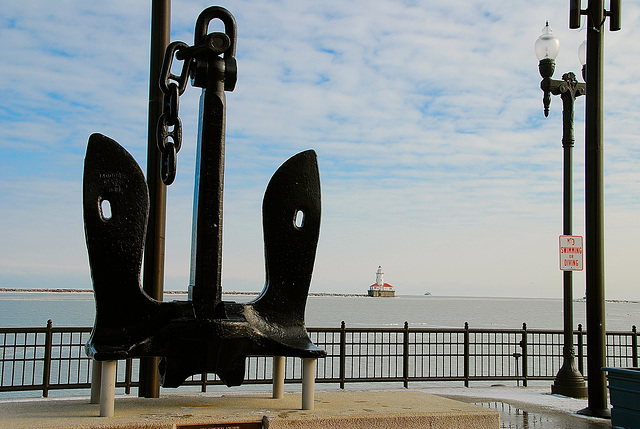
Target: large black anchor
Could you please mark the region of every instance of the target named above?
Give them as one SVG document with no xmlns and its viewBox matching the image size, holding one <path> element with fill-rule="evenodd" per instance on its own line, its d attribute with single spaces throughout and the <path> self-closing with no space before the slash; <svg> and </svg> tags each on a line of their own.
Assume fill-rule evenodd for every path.
<svg viewBox="0 0 640 429">
<path fill-rule="evenodd" d="M 262 293 L 251 303 L 222 302 L 221 273 L 222 195 L 224 168 L 225 90 L 233 90 L 236 78 L 235 59 L 236 24 L 232 15 L 221 7 L 211 7 L 202 12 L 197 21 L 194 47 L 176 41 L 168 46 L 161 86 L 172 93 L 166 106 L 170 119 L 161 117 L 158 132 L 163 159 L 162 176 L 169 184 L 175 174 L 175 156 L 180 145 L 181 126 L 177 118 L 177 97 L 185 88 L 184 80 L 191 74 L 194 86 L 202 86 L 193 226 L 191 276 L 188 301 L 159 302 L 143 293 L 139 280 L 149 207 L 148 188 L 142 171 L 130 154 L 114 140 L 99 134 L 90 135 L 84 166 L 83 197 L 85 233 L 96 303 L 95 325 L 86 347 L 87 354 L 99 361 L 159 355 L 162 386 L 177 387 L 189 376 L 206 372 L 215 373 L 229 386 L 240 385 L 244 381 L 246 356 L 257 355 L 314 358 L 326 356 L 326 352 L 312 344 L 305 327 L 304 316 L 319 234 L 321 209 L 320 184 L 316 153 L 310 149 L 287 160 L 274 174 L 267 187 L 263 201 L 263 228 L 265 248 L 266 281 Z M 186 61 L 181 76 L 174 76 L 169 72 L 173 55 Z M 211 19 L 222 19 L 226 33 L 206 33 Z"/>
</svg>

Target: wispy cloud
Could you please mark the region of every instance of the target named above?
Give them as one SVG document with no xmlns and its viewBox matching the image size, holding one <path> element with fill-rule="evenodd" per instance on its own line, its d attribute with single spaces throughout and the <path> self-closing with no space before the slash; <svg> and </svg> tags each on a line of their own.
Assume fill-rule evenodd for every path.
<svg viewBox="0 0 640 429">
<path fill-rule="evenodd" d="M 490 295 L 561 296 L 556 242 L 561 230 L 561 101 L 554 96 L 549 119 L 543 117 L 537 63 L 532 47 L 547 18 L 562 43 L 556 78 L 564 71 L 580 72 L 576 52 L 586 32 L 567 30 L 568 4 L 555 1 L 496 1 L 400 2 L 394 1 L 306 2 L 286 1 L 220 1 L 238 19 L 238 80 L 235 91 L 227 94 L 227 157 L 225 185 L 224 289 L 260 289 L 263 277 L 260 201 L 270 176 L 287 157 L 310 146 L 318 151 L 323 191 L 323 221 L 313 286 L 314 290 L 362 292 L 371 282 L 379 264 L 401 293 L 422 293 L 426 288 L 439 295 Z M 40 272 L 50 272 L 51 286 L 90 282 L 83 236 L 80 193 L 83 156 L 89 134 L 104 132 L 124 145 L 145 169 L 150 11 L 148 4 L 123 2 L 70 4 L 35 1 L 3 5 L 0 33 L 5 48 L 0 52 L 0 127 L 0 192 L 3 246 L 0 252 L 0 282 L 4 286 L 40 282 Z M 622 32 L 606 34 L 606 91 L 607 293 L 609 297 L 638 298 L 638 275 L 630 262 L 639 249 L 640 231 L 633 217 L 640 207 L 637 137 L 640 133 L 640 88 L 636 78 L 640 73 L 640 5 L 625 2 Z M 167 230 L 167 288 L 179 289 L 187 286 L 198 90 L 189 88 L 180 102 L 186 140 L 179 156 L 178 178 L 169 190 Z M 582 233 L 584 100 L 576 101 L 575 197 L 575 234 Z M 192 44 L 194 20 L 208 2 L 173 1 L 171 37 Z M 583 276 L 576 275 L 577 295 Z"/>
</svg>

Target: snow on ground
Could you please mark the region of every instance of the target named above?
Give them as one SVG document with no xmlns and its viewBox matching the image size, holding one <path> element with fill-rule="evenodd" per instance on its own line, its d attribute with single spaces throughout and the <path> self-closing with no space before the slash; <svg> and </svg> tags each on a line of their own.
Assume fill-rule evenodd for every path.
<svg viewBox="0 0 640 429">
<path fill-rule="evenodd" d="M 587 399 L 578 399 L 552 394 L 549 387 L 516 387 L 497 386 L 493 387 L 439 387 L 419 389 L 426 393 L 442 396 L 450 396 L 476 398 L 484 400 L 499 401 L 509 403 L 514 405 L 523 404 L 564 412 L 573 413 L 579 410 L 587 407 L 588 403 Z"/>
<path fill-rule="evenodd" d="M 540 429 L 553 428 L 594 429 L 611 428 L 611 420 L 577 414 L 578 411 L 587 407 L 588 403 L 587 399 L 578 399 L 550 393 L 550 387 L 521 387 L 494 386 L 490 387 L 443 387 L 419 389 L 426 393 L 447 397 L 453 399 L 476 404 L 495 409 L 501 413 L 501 428 L 518 428 L 539 427 Z M 500 403 L 509 405 L 500 407 Z"/>
</svg>

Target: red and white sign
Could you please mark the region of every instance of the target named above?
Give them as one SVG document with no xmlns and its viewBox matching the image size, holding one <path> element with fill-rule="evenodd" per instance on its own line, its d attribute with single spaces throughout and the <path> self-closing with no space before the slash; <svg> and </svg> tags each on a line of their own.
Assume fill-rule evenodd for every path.
<svg viewBox="0 0 640 429">
<path fill-rule="evenodd" d="M 583 271 L 583 241 L 581 236 L 563 236 L 559 236 L 560 269 L 564 271 Z"/>
</svg>

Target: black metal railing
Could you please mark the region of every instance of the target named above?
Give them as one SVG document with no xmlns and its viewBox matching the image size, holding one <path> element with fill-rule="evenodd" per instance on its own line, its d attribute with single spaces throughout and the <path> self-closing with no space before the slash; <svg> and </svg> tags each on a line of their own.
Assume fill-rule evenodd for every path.
<svg viewBox="0 0 640 429">
<path fill-rule="evenodd" d="M 338 383 L 342 389 L 346 383 L 367 382 L 398 382 L 408 387 L 409 382 L 440 381 L 461 381 L 467 386 L 474 381 L 516 381 L 526 386 L 529 380 L 553 380 L 562 364 L 563 331 L 527 329 L 526 323 L 519 329 L 471 329 L 466 322 L 464 328 L 410 328 L 406 321 L 403 328 L 347 328 L 343 321 L 340 328 L 308 328 L 312 342 L 328 351 L 326 358 L 319 359 L 316 366 L 316 383 Z M 91 333 L 91 327 L 54 327 L 50 320 L 45 328 L 0 328 L 0 392 L 19 391 L 41 391 L 45 398 L 51 389 L 90 389 L 92 362 L 84 353 L 84 347 Z M 607 367 L 638 367 L 638 333 L 634 325 L 631 331 L 607 332 Z M 245 384 L 267 384 L 272 382 L 272 358 L 265 356 L 252 356 L 247 359 Z M 116 386 L 128 394 L 138 383 L 139 359 L 128 359 L 118 362 Z M 586 361 L 586 333 L 579 324 L 574 336 L 578 369 L 582 372 Z M 299 359 L 287 358 L 285 362 L 285 382 L 301 382 L 302 366 Z M 214 374 L 203 374 L 189 378 L 184 385 L 199 386 L 203 392 L 210 385 L 223 384 Z"/>
</svg>

